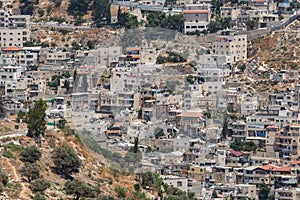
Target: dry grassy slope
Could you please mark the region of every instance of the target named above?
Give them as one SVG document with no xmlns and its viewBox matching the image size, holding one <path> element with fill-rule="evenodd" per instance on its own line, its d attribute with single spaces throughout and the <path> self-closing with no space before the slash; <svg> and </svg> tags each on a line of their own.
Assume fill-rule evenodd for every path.
<svg viewBox="0 0 300 200">
<path fill-rule="evenodd" d="M 256 51 L 254 55 L 249 59 L 258 59 L 260 64 L 265 64 L 269 68 L 274 68 L 275 70 L 286 69 L 299 69 L 300 65 L 300 29 L 295 27 L 297 27 L 299 23 L 298 21 L 292 24 L 284 30 L 278 32 L 272 35 L 261 38 L 254 40 L 252 44 L 252 48 Z"/>
<path fill-rule="evenodd" d="M 23 131 L 26 129 L 26 125 L 24 123 L 22 124 L 18 124 L 11 120 L 14 118 L 10 118 L 12 119 L 9 119 L 9 121 L 0 120 L 0 136 L 3 135 L 5 135 L 18 131 L 22 132 Z M 19 129 L 17 130 L 15 129 L 15 125 L 18 125 L 19 127 Z"/>
<path fill-rule="evenodd" d="M 254 75 L 250 76 L 251 79 L 255 81 L 251 83 L 249 89 L 259 92 L 266 91 L 270 92 L 287 90 L 285 89 L 289 88 L 293 88 L 296 83 L 292 82 L 284 83 L 271 83 L 269 80 L 269 75 L 274 73 L 274 71 L 278 71 L 282 69 L 291 70 L 300 70 L 300 21 L 296 21 L 291 24 L 285 29 L 277 32 L 271 35 L 256 39 L 252 41 L 249 47 L 248 54 L 249 52 L 248 58 L 249 56 L 248 63 L 255 60 L 258 62 L 255 64 L 257 67 L 262 66 L 267 70 L 266 73 L 261 73 L 258 71 L 254 71 Z"/>
<path fill-rule="evenodd" d="M 82 160 L 82 166 L 80 169 L 79 173 L 74 174 L 73 177 L 89 183 L 95 185 L 99 182 L 101 183 L 100 190 L 104 193 L 117 196 L 115 195 L 114 188 L 119 185 L 127 188 L 128 192 L 127 194 L 131 194 L 133 190 L 134 179 L 134 175 L 125 176 L 119 173 L 114 172 L 109 168 L 103 165 L 101 160 L 105 159 L 101 155 L 97 155 L 90 151 L 83 145 L 79 139 L 74 136 L 65 136 L 63 132 L 57 131 L 59 132 L 48 131 L 45 136 L 40 149 L 43 153 L 42 157 L 38 163 L 41 169 L 41 174 L 43 177 L 51 182 L 51 188 L 46 190 L 46 194 L 49 199 L 66 199 L 70 198 L 62 192 L 63 186 L 66 180 L 52 172 L 51 167 L 53 164 L 51 158 L 51 153 L 56 146 L 66 145 L 74 149 Z M 12 199 L 32 199 L 33 195 L 29 188 L 29 184 L 24 181 L 18 172 L 24 164 L 18 159 L 20 153 L 16 152 L 12 152 L 16 159 L 8 159 L 2 156 L 1 152 L 0 161 L 1 167 L 11 176 L 10 182 L 15 184 L 14 188 L 9 188 L 7 194 Z M 22 146 L 26 146 L 35 145 L 34 141 L 31 138 L 23 137 L 18 139 Z"/>
<path fill-rule="evenodd" d="M 69 4 L 69 0 L 62 0 L 62 2 L 60 6 L 58 7 L 56 7 L 53 1 L 49 0 L 39 0 L 39 3 L 35 6 L 33 17 L 32 15 L 33 20 L 48 20 L 52 17 L 59 17 L 64 18 L 66 22 L 70 22 L 75 19 L 74 18 L 73 16 L 68 15 L 67 10 Z M 91 18 L 91 11 L 89 11 L 83 18 L 87 20 L 90 20 Z M 18 1 L 14 1 L 13 4 L 14 8 L 17 9 L 19 8 L 20 2 Z M 38 11 L 40 10 L 44 10 L 45 13 L 44 16 L 40 16 Z M 47 9 L 50 5 L 52 8 L 51 12 L 49 13 L 47 13 Z"/>
</svg>

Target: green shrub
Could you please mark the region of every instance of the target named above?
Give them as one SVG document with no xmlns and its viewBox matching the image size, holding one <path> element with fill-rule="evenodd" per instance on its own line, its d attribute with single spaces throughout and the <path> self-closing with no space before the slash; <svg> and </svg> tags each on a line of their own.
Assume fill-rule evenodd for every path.
<svg viewBox="0 0 300 200">
<path fill-rule="evenodd" d="M 48 188 L 50 187 L 50 185 L 49 181 L 46 180 L 42 178 L 38 178 L 40 179 L 37 179 L 31 182 L 30 186 L 30 190 L 31 188 L 32 192 L 37 193 L 39 192 L 42 193 Z"/>
<path fill-rule="evenodd" d="M 127 191 L 126 188 L 119 186 L 118 185 L 115 189 L 115 191 L 117 194 L 118 198 L 120 198 L 124 199 L 126 196 Z"/>
</svg>

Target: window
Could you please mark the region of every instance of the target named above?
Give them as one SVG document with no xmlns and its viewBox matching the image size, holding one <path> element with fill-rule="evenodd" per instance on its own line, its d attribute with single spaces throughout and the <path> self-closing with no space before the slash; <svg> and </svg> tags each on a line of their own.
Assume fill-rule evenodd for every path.
<svg viewBox="0 0 300 200">
<path fill-rule="evenodd" d="M 177 181 L 177 187 L 182 187 L 182 181 Z"/>
</svg>

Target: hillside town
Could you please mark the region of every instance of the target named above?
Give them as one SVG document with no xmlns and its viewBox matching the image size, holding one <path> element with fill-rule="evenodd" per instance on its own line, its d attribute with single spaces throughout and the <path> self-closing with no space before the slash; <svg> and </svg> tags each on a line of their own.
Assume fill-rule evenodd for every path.
<svg viewBox="0 0 300 200">
<path fill-rule="evenodd" d="M 89 23 L 77 24 L 50 22 L 36 22 L 31 15 L 22 15 L 9 6 L 13 1 L 6 0 L 0 10 L 0 84 L 1 106 L 6 113 L 0 117 L 9 122 L 17 117 L 20 127 L 23 123 L 21 115 L 28 112 L 35 102 L 42 98 L 47 104 L 46 115 L 47 129 L 54 130 L 67 126 L 80 134 L 97 142 L 101 148 L 119 155 L 109 160 L 116 165 L 141 177 L 144 172 L 158 173 L 165 184 L 188 193 L 193 193 L 197 199 L 253 199 L 300 200 L 300 96 L 299 61 L 300 29 L 299 1 L 248 0 L 244 1 L 226 1 L 221 6 L 213 0 L 201 0 L 113 1 L 110 6 L 111 23 L 118 23 L 120 12 L 136 16 L 140 26 L 135 29 L 108 26 L 98 29 L 97 42 L 91 42 L 86 45 L 72 37 L 82 31 L 90 31 L 96 29 Z M 147 21 L 153 13 L 158 17 L 161 13 L 167 16 L 182 16 L 183 26 L 181 31 L 147 26 Z M 264 60 L 264 55 L 258 54 L 264 49 L 263 38 L 269 37 L 275 40 L 274 48 L 267 49 L 264 53 L 274 51 L 285 58 L 281 60 Z M 66 32 L 64 41 L 59 41 L 50 31 Z M 132 157 L 128 153 L 137 144 L 139 154 Z M 12 133 L 20 132 L 18 125 Z M 230 28 L 226 27 L 225 23 L 231 23 Z M 46 35 L 38 34 L 42 29 Z M 33 45 L 34 41 L 42 45 Z M 284 45 L 288 40 L 290 45 Z"/>
</svg>

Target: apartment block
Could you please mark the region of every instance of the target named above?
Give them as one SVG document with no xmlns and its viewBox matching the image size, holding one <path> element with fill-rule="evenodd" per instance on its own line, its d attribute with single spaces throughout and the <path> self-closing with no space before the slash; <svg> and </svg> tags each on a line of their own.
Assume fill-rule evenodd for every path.
<svg viewBox="0 0 300 200">
<path fill-rule="evenodd" d="M 276 189 L 275 190 L 275 199 L 278 200 L 296 200 L 300 199 L 300 188 L 290 187 L 284 187 Z"/>
<path fill-rule="evenodd" d="M 61 66 L 65 64 L 69 61 L 70 61 L 71 57 L 71 53 L 69 52 L 65 52 L 61 50 L 51 50 L 47 53 L 46 58 L 46 63 L 44 64 L 50 65 Z"/>
<path fill-rule="evenodd" d="M 39 59 L 40 55 L 41 47 L 23 47 L 21 52 L 18 55 L 18 61 L 19 65 L 23 66 L 27 66 L 27 67 L 35 65 L 36 66 L 40 65 L 39 64 Z"/>
<path fill-rule="evenodd" d="M 5 91 L 4 94 L 8 99 L 19 99 L 24 98 L 24 94 L 17 94 L 19 93 L 15 91 L 18 90 L 18 91 L 24 89 L 23 92 L 27 92 L 26 91 L 26 87 L 23 86 L 25 85 L 21 83 L 24 77 L 24 69 L 23 67 L 15 66 L 4 66 L 0 69 L 1 74 L 0 81 L 5 88 L 4 91 Z"/>
<path fill-rule="evenodd" d="M 291 173 L 291 168 L 288 166 L 280 167 L 273 165 L 267 164 L 269 165 L 257 166 L 253 166 L 245 168 L 244 169 L 244 179 L 245 183 L 257 185 L 261 185 L 265 184 L 267 185 L 274 186 L 276 177 L 286 177 L 290 175 Z"/>
<path fill-rule="evenodd" d="M 232 30 L 222 30 L 224 31 L 220 31 L 215 41 L 212 43 L 213 47 L 213 54 L 230 56 L 230 63 L 239 62 L 237 61 L 243 60 L 247 58 L 247 35 L 245 34 L 238 34 L 236 31 Z"/>
<path fill-rule="evenodd" d="M 241 114 L 245 114 L 254 113 L 258 108 L 258 98 L 256 96 L 248 95 L 244 95 L 243 98 L 241 105 Z"/>
<path fill-rule="evenodd" d="M 210 20 L 210 16 L 211 14 L 209 10 L 184 10 L 183 12 L 183 16 L 185 20 L 184 25 L 184 31 L 185 33 L 198 31 L 202 31 L 207 29 L 207 25 L 209 24 Z"/>
<path fill-rule="evenodd" d="M 110 66 L 110 64 L 114 62 L 118 62 L 119 57 L 122 55 L 122 47 L 118 47 L 114 46 L 116 47 L 102 47 L 98 48 L 99 54 L 99 62 L 100 66 Z"/>
<path fill-rule="evenodd" d="M 202 66 L 197 66 L 197 69 L 200 81 L 203 82 L 202 86 L 202 90 L 204 94 L 216 94 L 222 90 L 224 88 L 225 84 L 225 79 L 230 76 L 231 72 L 231 70 L 227 68 L 209 67 L 204 67 L 206 66 L 200 67 Z"/>
<path fill-rule="evenodd" d="M 22 47 L 26 41 L 30 41 L 30 16 L 28 15 L 15 15 L 9 10 L 2 10 L 4 9 L 0 10 L 0 46 L 3 47 L 13 46 Z"/>
<path fill-rule="evenodd" d="M 221 7 L 220 10 L 221 13 L 220 14 L 221 18 L 229 18 L 233 20 L 236 20 L 238 16 L 241 12 L 240 9 L 239 9 L 235 7 Z"/>
<path fill-rule="evenodd" d="M 299 159 L 300 153 L 300 144 L 299 146 L 300 138 L 300 125 L 296 124 L 290 124 L 292 125 L 285 126 L 283 131 L 282 131 L 276 135 L 276 150 L 281 153 L 280 154 L 281 157 L 287 159 L 293 159 L 291 160 Z"/>
</svg>

